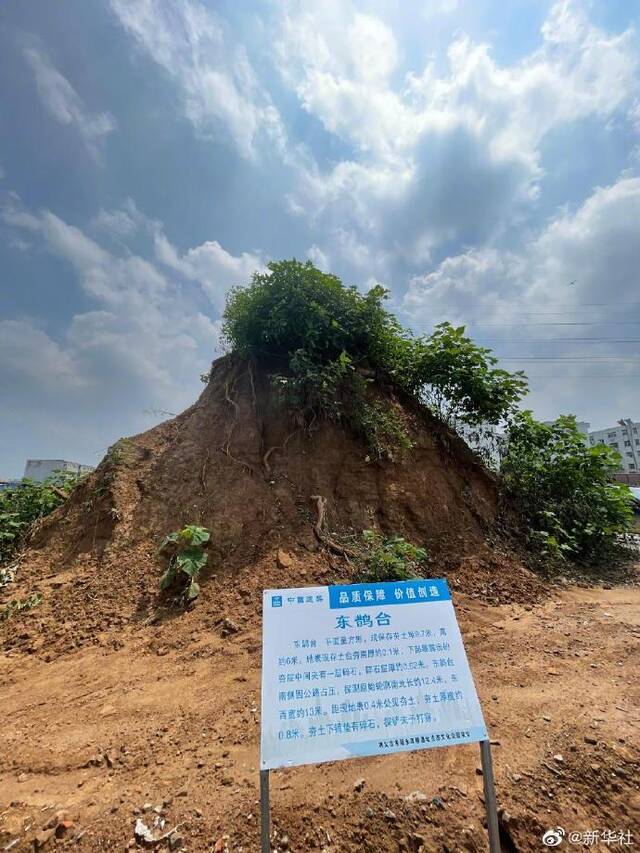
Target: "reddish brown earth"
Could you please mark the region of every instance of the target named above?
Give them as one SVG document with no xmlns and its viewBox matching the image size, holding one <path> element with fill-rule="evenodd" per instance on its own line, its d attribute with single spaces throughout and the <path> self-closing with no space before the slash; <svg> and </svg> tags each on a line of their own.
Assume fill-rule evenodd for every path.
<svg viewBox="0 0 640 853">
<path fill-rule="evenodd" d="M 224 359 L 199 402 L 175 420 L 120 444 L 68 503 L 44 524 L 22 557 L 16 581 L 0 601 L 41 592 L 43 604 L 0 625 L 0 849 L 30 850 L 37 832 L 44 849 L 123 850 L 132 845 L 136 817 L 178 828 L 184 850 L 258 851 L 258 773 L 260 705 L 261 589 L 271 586 L 299 586 L 350 580 L 351 565 L 314 538 L 317 494 L 328 500 L 327 532 L 348 535 L 374 525 L 429 546 L 431 575 L 448 577 L 491 736 L 504 850 L 540 850 L 543 831 L 560 825 L 568 832 L 630 830 L 636 849 L 640 842 L 640 692 L 637 675 L 640 628 L 640 590 L 634 583 L 610 588 L 545 584 L 510 557 L 484 542 L 497 509 L 494 482 L 455 436 L 414 412 L 402 410 L 417 443 L 409 458 L 391 463 L 368 462 L 360 445 L 335 426 L 322 424 L 310 438 L 273 407 L 265 379 L 245 366 Z M 471 851 L 487 849 L 477 747 L 457 747 L 291 769 L 272 773 L 273 849 L 296 851 Z M 211 568 L 193 610 L 178 614 L 162 608 L 157 595 L 159 538 L 184 523 L 200 521 L 212 531 Z M 285 569 L 275 558 L 279 547 L 292 557 Z"/>
</svg>

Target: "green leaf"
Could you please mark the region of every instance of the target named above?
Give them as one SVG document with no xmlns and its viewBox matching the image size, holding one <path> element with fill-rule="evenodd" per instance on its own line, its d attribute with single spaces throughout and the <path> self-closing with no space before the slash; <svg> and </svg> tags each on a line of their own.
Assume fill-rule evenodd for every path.
<svg viewBox="0 0 640 853">
<path fill-rule="evenodd" d="M 159 547 L 159 550 L 162 551 L 167 545 L 171 544 L 175 544 L 178 540 L 178 532 L 174 532 L 164 537 Z"/>
<path fill-rule="evenodd" d="M 165 590 L 169 588 L 174 582 L 176 577 L 176 569 L 175 564 L 171 563 L 166 570 L 161 579 L 160 584 L 160 589 Z"/>
<path fill-rule="evenodd" d="M 193 600 L 198 597 L 200 592 L 200 588 L 198 584 L 195 580 L 192 580 L 189 585 L 187 589 L 186 596 L 189 601 Z"/>
<path fill-rule="evenodd" d="M 186 525 L 180 532 L 180 537 L 191 544 L 193 546 L 198 546 L 210 540 L 210 534 L 205 528 L 195 525 Z"/>
<path fill-rule="evenodd" d="M 193 578 L 198 574 L 200 570 L 207 562 L 207 554 L 203 553 L 202 549 L 197 547 L 192 547 L 180 552 L 176 556 L 176 563 L 181 570 Z"/>
</svg>

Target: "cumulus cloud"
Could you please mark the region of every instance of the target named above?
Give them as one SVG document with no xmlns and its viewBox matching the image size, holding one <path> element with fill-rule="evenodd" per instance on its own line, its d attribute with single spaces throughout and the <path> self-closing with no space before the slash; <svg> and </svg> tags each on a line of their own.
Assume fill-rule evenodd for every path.
<svg viewBox="0 0 640 853">
<path fill-rule="evenodd" d="M 52 117 L 61 124 L 75 127 L 89 150 L 95 155 L 98 151 L 98 142 L 116 128 L 116 121 L 109 112 L 93 113 L 87 110 L 81 98 L 67 78 L 59 72 L 44 52 L 36 47 L 27 47 L 24 52 L 25 57 L 33 72 L 38 92 L 43 105 Z"/>
<path fill-rule="evenodd" d="M 146 54 L 172 77 L 182 90 L 185 115 L 201 133 L 208 135 L 227 133 L 243 156 L 250 159 L 256 158 L 259 138 L 264 135 L 279 147 L 284 146 L 284 132 L 280 117 L 269 96 L 262 88 L 242 45 L 227 45 L 218 19 L 209 9 L 190 0 L 174 3 L 163 0 L 111 0 L 111 7 L 118 21 Z"/>
<path fill-rule="evenodd" d="M 628 411 L 631 399 L 623 378 L 637 373 L 637 345 L 625 346 L 619 341 L 633 336 L 625 330 L 628 323 L 639 320 L 637 297 L 637 271 L 640 266 L 640 177 L 628 177 L 596 190 L 577 210 L 560 212 L 518 250 L 499 251 L 494 248 L 479 248 L 446 258 L 432 271 L 413 278 L 402 303 L 403 316 L 418 330 L 428 329 L 434 322 L 446 320 L 468 324 L 474 335 L 488 340 L 498 353 L 508 358 L 507 368 L 522 368 L 535 374 L 534 393 L 527 402 L 535 407 L 537 415 L 550 417 L 569 410 L 581 415 L 587 407 L 594 411 L 594 401 L 585 399 L 585 391 L 592 383 L 587 380 L 617 376 L 618 382 L 599 383 L 597 411 L 602 425 Z M 530 339 L 538 346 L 526 346 Z"/>
<path fill-rule="evenodd" d="M 86 385 L 81 369 L 73 354 L 53 340 L 31 320 L 27 318 L 23 319 L 0 321 L 0 387 L 13 393 L 27 387 L 33 392 L 34 386 L 42 392 L 43 389 L 54 387 L 62 392 L 80 389 Z"/>
<path fill-rule="evenodd" d="M 247 284 L 255 271 L 265 270 L 264 262 L 260 256 L 252 253 L 244 252 L 240 256 L 235 256 L 228 252 L 216 241 L 207 241 L 197 247 L 191 248 L 181 255 L 168 239 L 161 228 L 157 228 L 155 235 L 155 249 L 158 260 L 185 278 L 198 282 L 218 312 L 222 310 L 226 293 L 230 288 Z"/>
<path fill-rule="evenodd" d="M 146 219 L 138 210 L 137 215 L 145 226 L 154 228 L 158 239 L 156 260 L 127 252 L 111 251 L 76 226 L 47 210 L 36 214 L 24 208 L 15 194 L 0 214 L 16 233 L 26 232 L 57 257 L 67 262 L 75 273 L 77 284 L 94 303 L 95 309 L 73 315 L 63 336 L 53 341 L 28 319 L 3 324 L 3 342 L 13 354 L 5 363 L 27 376 L 39 376 L 45 384 L 58 377 L 58 387 L 70 393 L 81 388 L 86 402 L 94 396 L 101 406 L 135 396 L 176 412 L 190 402 L 199 390 L 199 375 L 206 370 L 218 346 L 220 323 L 201 311 L 193 281 L 220 307 L 224 291 L 229 285 L 246 283 L 260 259 L 246 253 L 236 258 L 213 240 L 179 255 L 162 231 L 160 224 Z M 46 359 L 46 369 L 39 374 L 42 358 Z M 111 217 L 100 218 L 101 223 L 111 224 Z M 137 211 L 132 201 L 126 209 Z"/>
<path fill-rule="evenodd" d="M 129 198 L 125 202 L 122 208 L 114 210 L 101 209 L 92 222 L 93 228 L 113 238 L 124 240 L 133 236 L 140 227 L 145 224 L 146 219 L 138 210 L 133 200 Z"/>
<path fill-rule="evenodd" d="M 589 117 L 607 118 L 630 102 L 638 82 L 638 50 L 633 29 L 611 36 L 592 24 L 577 3 L 561 0 L 552 7 L 541 31 L 540 47 L 511 65 L 498 63 L 486 44 L 476 44 L 462 34 L 448 47 L 445 70 L 430 61 L 421 72 L 401 75 L 398 47 L 391 29 L 379 18 L 363 14 L 355 4 L 334 1 L 316 5 L 285 3 L 277 52 L 282 78 L 295 92 L 303 108 L 321 121 L 325 129 L 353 147 L 354 155 L 325 170 L 313 166 L 303 171 L 291 204 L 315 217 L 315 222 L 341 220 L 341 227 L 356 229 L 365 242 L 382 241 L 412 264 L 427 260 L 435 247 L 453 239 L 470 244 L 493 238 L 537 198 L 542 175 L 541 143 L 554 128 Z"/>
</svg>

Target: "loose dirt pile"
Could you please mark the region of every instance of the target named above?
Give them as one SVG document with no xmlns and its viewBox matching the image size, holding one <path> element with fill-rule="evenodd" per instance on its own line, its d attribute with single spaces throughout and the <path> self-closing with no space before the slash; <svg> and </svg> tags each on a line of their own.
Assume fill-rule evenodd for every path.
<svg viewBox="0 0 640 853">
<path fill-rule="evenodd" d="M 267 376 L 246 364 L 226 358 L 215 363 L 211 380 L 198 402 L 177 418 L 117 445 L 66 505 L 43 523 L 21 560 L 17 580 L 4 598 L 42 593 L 42 604 L 1 624 L 0 705 L 0 850 L 68 847 L 90 851 L 133 848 L 135 819 L 177 830 L 183 850 L 246 853 L 258 850 L 258 775 L 262 588 L 348 582 L 353 568 L 326 540 L 345 540 L 372 526 L 428 546 L 432 574 L 448 577 L 492 738 L 505 850 L 540 850 L 542 832 L 559 825 L 568 831 L 630 830 L 640 840 L 637 655 L 640 603 L 638 587 L 598 590 L 549 588 L 516 561 L 485 542 L 498 507 L 494 481 L 464 445 L 446 429 L 409 408 L 404 410 L 416 447 L 396 464 L 372 461 L 360 444 L 337 426 L 318 422 L 309 436 L 275 404 Z M 273 774 L 274 849 L 297 851 L 470 851 L 486 849 L 477 748 L 460 747 L 287 770 Z M 158 541 L 185 523 L 201 523 L 212 532 L 209 571 L 194 609 L 181 614 L 158 608 Z M 318 496 L 327 502 L 324 525 L 318 537 Z"/>
<path fill-rule="evenodd" d="M 451 565 L 483 547 L 485 533 L 496 516 L 496 483 L 461 440 L 437 421 L 397 403 L 412 433 L 414 448 L 398 463 L 372 461 L 360 442 L 338 425 L 324 420 L 305 430 L 277 402 L 268 374 L 228 356 L 215 363 L 207 386 L 197 403 L 179 416 L 143 434 L 116 443 L 96 470 L 61 508 L 43 522 L 21 564 L 21 584 L 47 592 L 39 613 L 39 640 L 50 654 L 67 641 L 80 645 L 100 631 L 150 617 L 157 600 L 159 564 L 157 550 L 162 536 L 188 523 L 200 523 L 212 532 L 208 574 L 232 578 L 249 571 L 262 556 L 277 548 L 303 548 L 310 554 L 318 550 L 325 534 L 316 535 L 319 500 L 325 510 L 322 531 L 359 538 L 364 528 L 376 528 L 426 546 L 434 558 L 445 552 Z M 52 638 L 42 633 L 51 620 L 58 625 Z"/>
</svg>

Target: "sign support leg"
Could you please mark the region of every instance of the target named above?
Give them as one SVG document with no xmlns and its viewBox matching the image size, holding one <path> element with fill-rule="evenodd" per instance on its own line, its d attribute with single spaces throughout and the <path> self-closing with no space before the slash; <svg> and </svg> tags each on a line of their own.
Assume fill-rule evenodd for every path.
<svg viewBox="0 0 640 853">
<path fill-rule="evenodd" d="M 490 853 L 501 853 L 497 808 L 490 744 L 489 740 L 482 740 L 480 743 L 481 763 L 483 774 L 484 795 L 489 841 L 489 847 Z"/>
<path fill-rule="evenodd" d="M 269 780 L 269 770 L 260 770 L 260 795 L 261 817 L 261 853 L 271 853 L 270 838 L 270 813 Z"/>
</svg>

